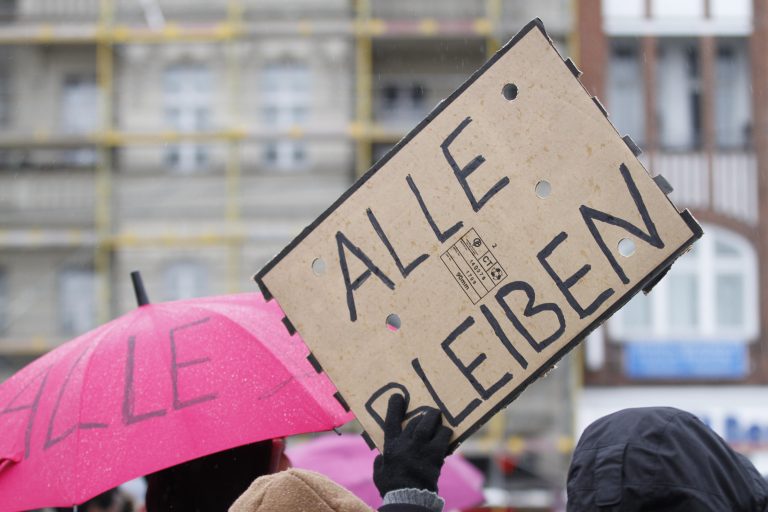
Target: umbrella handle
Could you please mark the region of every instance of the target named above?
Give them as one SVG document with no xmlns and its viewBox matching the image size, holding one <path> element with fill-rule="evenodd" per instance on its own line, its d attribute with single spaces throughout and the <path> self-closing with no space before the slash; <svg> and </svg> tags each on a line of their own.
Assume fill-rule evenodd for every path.
<svg viewBox="0 0 768 512">
<path fill-rule="evenodd" d="M 139 271 L 134 271 L 130 274 L 137 301 L 139 307 L 149 304 L 149 300 Z"/>
</svg>

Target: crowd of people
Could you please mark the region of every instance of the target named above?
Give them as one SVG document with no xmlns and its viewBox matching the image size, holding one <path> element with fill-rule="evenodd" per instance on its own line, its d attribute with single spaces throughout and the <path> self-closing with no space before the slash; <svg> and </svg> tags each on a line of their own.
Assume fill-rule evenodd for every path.
<svg viewBox="0 0 768 512">
<path fill-rule="evenodd" d="M 768 512 L 768 484 L 747 458 L 731 449 L 725 441 L 692 414 L 674 408 L 659 407 L 623 410 L 599 419 L 585 430 L 575 449 L 567 479 L 567 511 L 641 511 Z M 290 467 L 281 438 L 243 446 L 190 461 L 147 476 L 146 512 L 371 512 L 370 508 L 353 494 L 320 474 Z M 413 418 L 403 427 L 407 404 L 403 395 L 395 394 L 390 398 L 385 424 L 383 452 L 376 458 L 372 469 L 374 481 L 384 501 L 378 512 L 442 512 L 444 503 L 439 495 L 438 478 L 445 458 L 449 452 L 452 431 L 442 424 L 441 414 L 435 408 Z M 81 505 L 77 512 L 126 512 L 131 510 L 130 500 L 113 489 Z"/>
</svg>

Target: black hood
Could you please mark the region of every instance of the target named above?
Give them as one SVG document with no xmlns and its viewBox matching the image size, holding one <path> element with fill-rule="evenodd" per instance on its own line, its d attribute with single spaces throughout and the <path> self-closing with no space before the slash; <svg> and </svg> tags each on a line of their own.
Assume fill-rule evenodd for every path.
<svg viewBox="0 0 768 512">
<path fill-rule="evenodd" d="M 586 429 L 576 447 L 570 467 L 567 486 L 569 512 L 590 511 L 645 511 L 768 512 L 768 485 L 748 459 L 732 450 L 723 439 L 690 413 L 667 407 L 626 409 L 597 420 Z"/>
</svg>

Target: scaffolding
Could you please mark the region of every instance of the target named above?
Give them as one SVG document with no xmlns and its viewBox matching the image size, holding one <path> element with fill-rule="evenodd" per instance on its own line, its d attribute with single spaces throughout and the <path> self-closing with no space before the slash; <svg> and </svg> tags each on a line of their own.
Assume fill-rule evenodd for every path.
<svg viewBox="0 0 768 512">
<path fill-rule="evenodd" d="M 242 168 L 241 146 L 245 143 L 279 137 L 300 140 L 346 140 L 355 146 L 354 174 L 358 177 L 372 165 L 375 144 L 394 144 L 405 135 L 405 130 L 393 129 L 375 122 L 373 109 L 374 49 L 377 42 L 401 38 L 426 40 L 471 39 L 484 42 L 487 58 L 498 50 L 503 33 L 500 24 L 504 6 L 502 0 L 484 0 L 484 15 L 461 23 L 430 18 L 399 20 L 377 18 L 373 15 L 372 0 L 354 0 L 349 18 L 332 20 L 248 20 L 242 0 L 228 0 L 225 19 L 201 27 L 167 23 L 156 29 L 117 23 L 115 13 L 115 0 L 99 0 L 99 15 L 96 23 L 74 27 L 54 24 L 8 25 L 0 27 L 0 45 L 88 45 L 96 49 L 96 74 L 102 100 L 100 130 L 82 137 L 55 133 L 0 134 L 0 148 L 93 148 L 97 156 L 94 174 L 94 192 L 93 229 L 71 229 L 63 233 L 45 228 L 0 230 L 0 248 L 72 247 L 92 251 L 97 285 L 98 322 L 103 323 L 113 317 L 112 304 L 113 264 L 115 252 L 121 249 L 141 247 L 219 247 L 227 249 L 228 290 L 236 291 L 243 268 L 242 253 L 249 236 L 244 228 L 239 194 Z M 242 129 L 238 120 L 241 74 L 236 45 L 242 41 L 279 36 L 310 38 L 325 35 L 343 36 L 352 42 L 354 50 L 354 116 L 344 128 L 307 128 L 297 126 L 281 130 L 262 128 Z M 115 149 L 135 146 L 158 145 L 180 142 L 213 142 L 225 144 L 226 229 L 189 234 L 175 232 L 145 233 L 114 230 L 112 205 Z M 146 131 L 125 131 L 114 124 L 115 50 L 121 45 L 187 43 L 218 43 L 225 48 L 228 104 L 230 126 L 222 130 L 206 132 Z M 572 449 L 572 436 L 540 441 L 505 435 L 507 425 L 505 415 L 497 415 L 477 438 L 476 447 L 481 452 L 505 451 L 517 455 L 528 450 L 567 453 Z M 36 338 L 2 346 L 3 354 L 28 355 L 41 353 L 52 346 L 45 340 Z"/>
<path fill-rule="evenodd" d="M 92 45 L 96 51 L 96 76 L 102 102 L 100 128 L 97 132 L 79 136 L 56 133 L 15 133 L 0 135 L 0 149 L 19 148 L 94 148 L 97 155 L 94 179 L 95 187 L 94 232 L 67 236 L 41 228 L 14 231 L 0 230 L 0 247 L 29 243 L 31 247 L 47 243 L 77 247 L 93 247 L 97 290 L 98 323 L 111 319 L 111 264 L 113 251 L 125 246 L 169 245 L 186 246 L 219 245 L 227 247 L 229 252 L 228 290 L 237 291 L 237 278 L 241 275 L 243 234 L 238 192 L 241 172 L 240 144 L 278 137 L 316 140 L 345 138 L 355 144 L 355 173 L 359 176 L 371 166 L 374 144 L 393 144 L 406 134 L 402 131 L 381 126 L 374 122 L 372 107 L 373 65 L 373 46 L 378 39 L 409 38 L 437 39 L 444 38 L 476 38 L 486 40 L 486 54 L 491 55 L 500 46 L 497 23 L 501 15 L 501 0 L 486 0 L 485 16 L 460 24 L 430 18 L 410 19 L 406 22 L 376 18 L 371 15 L 371 0 L 354 0 L 353 14 L 346 20 L 311 20 L 247 21 L 242 0 L 228 0 L 225 19 L 203 25 L 184 25 L 170 22 L 157 29 L 116 23 L 115 0 L 99 0 L 99 18 L 95 23 L 74 25 L 47 23 L 10 24 L 0 28 L 0 45 L 13 46 L 58 45 Z M 237 42 L 275 36 L 314 37 L 324 35 L 341 35 L 353 40 L 355 55 L 355 118 L 343 129 L 308 129 L 296 126 L 283 130 L 264 129 L 244 130 L 237 123 L 240 71 L 234 47 Z M 112 225 L 113 150 L 134 145 L 160 145 L 174 142 L 219 142 L 227 145 L 226 172 L 226 221 L 231 228 L 221 233 L 190 236 L 171 233 L 149 236 L 133 233 L 115 233 Z M 114 125 L 114 67 L 116 46 L 136 43 L 160 44 L 201 42 L 227 45 L 227 92 L 232 126 L 223 130 L 204 132 L 124 132 Z"/>
</svg>

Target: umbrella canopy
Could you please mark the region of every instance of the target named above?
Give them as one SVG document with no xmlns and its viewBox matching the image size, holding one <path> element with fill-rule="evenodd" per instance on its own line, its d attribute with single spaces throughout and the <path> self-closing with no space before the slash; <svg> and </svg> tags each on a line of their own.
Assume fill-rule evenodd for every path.
<svg viewBox="0 0 768 512">
<path fill-rule="evenodd" d="M 348 489 L 373 508 L 378 508 L 383 501 L 372 479 L 373 462 L 378 452 L 370 450 L 360 435 L 344 434 L 340 436 L 332 435 L 320 436 L 308 442 L 289 448 L 287 452 L 294 466 L 315 471 L 325 475 L 342 486 Z M 439 494 L 446 500 L 445 510 L 450 511 L 475 506 L 483 502 L 483 474 L 459 454 L 455 454 L 446 458 L 438 483 Z"/>
<path fill-rule="evenodd" d="M 0 385 L 0 511 L 13 511 L 48 506 L 74 505 L 130 479 L 221 450 L 270 438 L 331 429 L 352 419 L 333 398 L 335 389 L 325 375 L 316 373 L 306 359 L 309 351 L 297 335 L 291 336 L 281 321 L 284 315 L 277 304 L 252 293 L 155 304 L 151 305 L 137 292 L 143 306 L 44 355 Z"/>
</svg>

